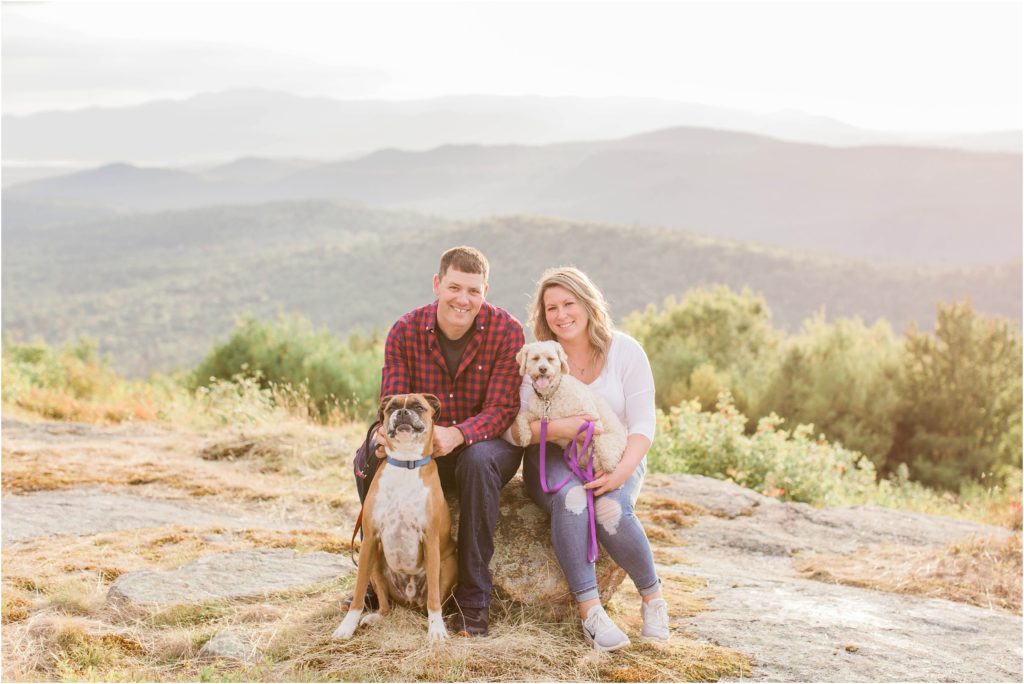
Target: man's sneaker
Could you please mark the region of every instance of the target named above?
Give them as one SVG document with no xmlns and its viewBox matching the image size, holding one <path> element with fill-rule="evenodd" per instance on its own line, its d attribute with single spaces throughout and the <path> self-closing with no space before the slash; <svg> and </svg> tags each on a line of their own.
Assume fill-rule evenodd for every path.
<svg viewBox="0 0 1024 684">
<path fill-rule="evenodd" d="M 628 637 L 609 617 L 602 606 L 598 604 L 589 609 L 586 619 L 582 621 L 582 627 L 586 641 L 593 645 L 594 649 L 600 651 L 612 651 L 629 645 L 630 641 Z"/>
<path fill-rule="evenodd" d="M 462 636 L 488 636 L 489 607 L 475 608 L 455 605 L 453 612 L 446 617 L 446 625 L 450 633 Z"/>
<path fill-rule="evenodd" d="M 642 615 L 643 623 L 641 636 L 644 640 L 660 642 L 668 642 L 670 634 L 667 602 L 661 597 L 642 604 Z"/>
<path fill-rule="evenodd" d="M 379 601 L 373 590 L 372 586 L 368 586 L 364 598 L 364 611 L 374 611 L 379 610 Z M 350 594 L 342 600 L 342 609 L 347 612 L 350 608 L 354 596 Z"/>
</svg>

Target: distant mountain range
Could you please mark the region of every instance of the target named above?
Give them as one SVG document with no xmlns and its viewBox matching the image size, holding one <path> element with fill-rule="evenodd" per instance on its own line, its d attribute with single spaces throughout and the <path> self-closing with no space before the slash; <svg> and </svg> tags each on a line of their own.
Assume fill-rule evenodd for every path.
<svg viewBox="0 0 1024 684">
<path fill-rule="evenodd" d="M 294 310 L 340 334 L 357 327 L 385 330 L 398 315 L 431 299 L 430 282 L 441 250 L 460 243 L 481 247 L 492 261 L 490 300 L 523 318 L 536 277 L 547 267 L 570 262 L 586 270 L 606 292 L 616 319 L 694 287 L 723 283 L 737 289 L 749 287 L 765 296 L 777 326 L 793 331 L 805 318 L 824 308 L 829 317 L 857 315 L 870 322 L 884 316 L 900 333 L 910 321 L 932 328 L 935 301 L 970 298 L 979 311 L 1021 322 L 1021 255 L 1008 253 L 1006 264 L 969 269 L 903 268 L 782 251 L 684 232 L 592 222 L 517 216 L 462 222 L 406 212 L 381 211 L 316 200 L 98 217 L 78 224 L 53 220 L 15 231 L 4 219 L 2 265 L 3 331 L 26 339 L 38 334 L 55 344 L 85 333 L 97 339 L 121 371 L 136 374 L 194 365 L 216 339 L 228 335 L 236 316 L 248 312 L 264 318 Z"/>
<path fill-rule="evenodd" d="M 115 164 L 67 175 L 15 185 L 4 190 L 5 220 L 10 207 L 18 216 L 24 206 L 96 207 L 121 211 L 151 211 L 300 199 L 320 199 L 426 212 L 457 218 L 476 218 L 513 213 L 684 229 L 717 237 L 881 262 L 962 266 L 1001 263 L 1022 252 L 1022 154 L 887 146 L 844 148 L 789 142 L 752 134 L 693 128 L 674 128 L 613 140 L 531 146 L 446 145 L 419 153 L 387 148 L 350 161 L 328 163 L 250 158 L 197 171 Z"/>
<path fill-rule="evenodd" d="M 977 151 L 1022 152 L 1021 130 L 974 134 L 917 134 L 863 130 L 833 119 L 793 111 L 759 114 L 728 108 L 647 98 L 513 97 L 470 95 L 408 101 L 354 100 L 303 97 L 267 90 L 233 90 L 198 95 L 182 101 L 163 100 L 130 107 L 85 109 L 2 116 L 4 139 L 3 162 L 18 181 L 29 179 L 17 169 L 58 162 L 89 166 L 117 162 L 164 166 L 221 162 L 242 157 L 291 157 L 332 160 L 364 155 L 381 148 L 424 150 L 446 144 L 541 145 L 572 140 L 615 139 L 645 131 L 684 126 L 752 133 L 786 140 L 834 146 L 892 145 L 958 148 Z"/>
</svg>

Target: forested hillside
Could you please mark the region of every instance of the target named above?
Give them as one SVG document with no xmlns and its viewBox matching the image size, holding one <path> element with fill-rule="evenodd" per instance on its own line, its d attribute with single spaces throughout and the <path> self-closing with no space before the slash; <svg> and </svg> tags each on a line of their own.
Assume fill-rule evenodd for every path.
<svg viewBox="0 0 1024 684">
<path fill-rule="evenodd" d="M 482 248 L 492 261 L 490 300 L 522 318 L 535 280 L 546 267 L 570 262 L 588 271 L 607 293 L 617 318 L 698 286 L 719 283 L 762 293 L 770 304 L 774 324 L 791 331 L 817 311 L 830 317 L 858 315 L 869 322 L 885 317 L 899 333 L 911 320 L 927 330 L 933 326 L 935 301 L 970 298 L 978 311 L 1018 321 L 1021 302 L 1020 262 L 974 270 L 904 269 L 793 253 L 675 231 L 548 218 L 504 217 L 475 222 L 458 222 L 409 213 L 390 212 L 311 201 L 124 216 L 10 232 L 5 221 L 3 260 L 3 329 L 26 339 L 38 334 L 54 344 L 86 334 L 95 338 L 120 371 L 135 374 L 195 364 L 215 339 L 228 333 L 238 315 L 249 313 L 266 318 L 294 310 L 339 334 L 357 327 L 386 329 L 398 315 L 431 299 L 430 282 L 440 251 L 458 243 Z"/>
</svg>

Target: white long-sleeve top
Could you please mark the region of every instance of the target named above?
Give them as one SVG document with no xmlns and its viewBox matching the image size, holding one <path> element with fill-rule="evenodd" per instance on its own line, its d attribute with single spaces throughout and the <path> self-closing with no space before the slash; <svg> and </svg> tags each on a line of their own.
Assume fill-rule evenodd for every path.
<svg viewBox="0 0 1024 684">
<path fill-rule="evenodd" d="M 587 386 L 604 399 L 626 428 L 628 434 L 641 434 L 653 442 L 656 424 L 655 413 L 655 388 L 653 376 L 648 358 L 640 343 L 626 333 L 615 330 L 603 369 L 598 378 Z M 525 411 L 533 390 L 529 378 L 525 376 L 521 389 L 521 411 Z"/>
</svg>

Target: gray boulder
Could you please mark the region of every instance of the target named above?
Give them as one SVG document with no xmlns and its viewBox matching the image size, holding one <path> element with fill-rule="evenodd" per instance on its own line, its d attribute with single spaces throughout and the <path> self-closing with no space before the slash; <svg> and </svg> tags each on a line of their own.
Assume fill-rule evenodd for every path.
<svg viewBox="0 0 1024 684">
<path fill-rule="evenodd" d="M 301 554 L 289 549 L 257 549 L 248 551 L 209 554 L 189 564 L 170 570 L 144 570 L 126 573 L 117 578 L 108 592 L 108 599 L 128 601 L 133 603 L 163 605 L 201 603 L 206 601 L 254 597 L 335 579 L 339 576 L 351 572 L 352 566 L 348 557 L 322 552 Z"/>
<path fill-rule="evenodd" d="M 502 489 L 499 518 L 494 541 L 495 552 L 491 563 L 494 591 L 499 598 L 510 599 L 559 619 L 573 613 L 575 604 L 550 541 L 550 523 L 547 514 L 529 499 L 524 490 L 521 477 L 517 476 Z M 601 548 L 596 568 L 598 586 L 602 601 L 610 599 L 627 575 Z M 450 506 L 453 522 L 452 534 L 456 537 L 458 526 L 458 506 L 452 502 Z"/>
<path fill-rule="evenodd" d="M 250 640 L 245 634 L 232 630 L 226 630 L 218 633 L 203 645 L 199 652 L 199 658 L 222 658 L 247 663 L 256 662 L 255 650 Z"/>
</svg>

